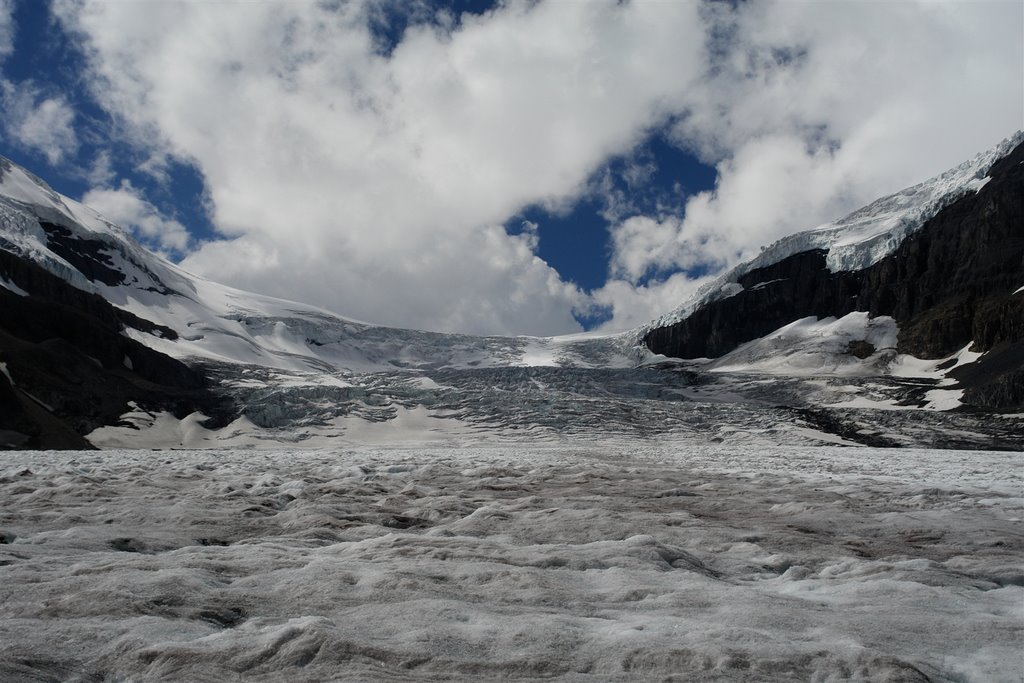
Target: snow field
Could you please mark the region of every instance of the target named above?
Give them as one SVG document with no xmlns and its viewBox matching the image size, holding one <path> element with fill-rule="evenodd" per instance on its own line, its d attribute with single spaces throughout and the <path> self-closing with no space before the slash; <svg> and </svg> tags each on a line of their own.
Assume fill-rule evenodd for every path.
<svg viewBox="0 0 1024 683">
<path fill-rule="evenodd" d="M 1019 680 L 1022 669 L 1024 469 L 1020 454 L 954 451 L 800 448 L 747 449 L 623 440 L 572 446 L 520 445 L 484 448 L 377 448 L 285 452 L 241 451 L 130 451 L 4 454 L 0 469 L 0 680 L 475 680 L 500 678 L 585 680 Z"/>
</svg>

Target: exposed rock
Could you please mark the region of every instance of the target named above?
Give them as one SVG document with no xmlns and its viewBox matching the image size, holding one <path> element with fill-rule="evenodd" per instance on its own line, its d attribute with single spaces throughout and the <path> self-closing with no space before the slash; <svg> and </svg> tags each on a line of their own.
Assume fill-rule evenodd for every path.
<svg viewBox="0 0 1024 683">
<path fill-rule="evenodd" d="M 849 342 L 846 353 L 859 359 L 866 359 L 875 353 L 876 349 L 874 345 L 865 340 L 855 340 L 850 342 Z"/>
<path fill-rule="evenodd" d="M 98 296 L 77 289 L 38 266 L 11 253 L 0 251 L 0 275 L 31 294 L 23 297 L 0 287 L 0 358 L 15 384 L 0 376 L 0 430 L 8 431 L 7 447 L 63 449 L 91 448 L 83 436 L 99 426 L 116 423 L 131 401 L 149 410 L 166 410 L 180 417 L 198 410 L 217 417 L 231 412 L 226 403 L 209 389 L 201 371 L 147 347 L 122 334 L 126 326 L 174 339 L 174 331 L 116 308 Z"/>
<path fill-rule="evenodd" d="M 964 399 L 969 405 L 984 407 L 994 407 L 1019 410 L 1024 408 L 1024 340 L 1013 343 L 1004 343 L 992 349 L 977 361 L 953 370 L 951 374 L 965 390 Z"/>
<path fill-rule="evenodd" d="M 71 449 L 78 450 L 88 450 L 94 448 L 84 437 L 77 433 L 63 420 L 50 412 L 22 390 L 11 385 L 5 376 L 0 376 L 0 450 L 29 448 L 34 449 L 59 450 Z"/>
<path fill-rule="evenodd" d="M 120 331 L 124 326 L 172 340 L 179 338 L 172 328 L 157 324 L 111 305 L 101 297 L 74 287 L 31 261 L 4 250 L 0 250 L 0 275 L 29 293 L 36 299 L 43 299 L 51 303 L 83 312 L 97 319 L 106 327 Z"/>
<path fill-rule="evenodd" d="M 686 358 L 719 357 L 748 341 L 762 337 L 795 320 L 808 316 L 827 317 L 832 315 L 840 317 L 855 310 L 861 281 L 859 273 L 851 272 L 830 273 L 826 267 L 826 253 L 821 249 L 796 254 L 765 268 L 755 269 L 738 279 L 743 291 L 699 309 L 689 317 L 675 324 L 650 331 L 643 340 L 652 351 L 673 357 Z"/>
<path fill-rule="evenodd" d="M 125 275 L 114 267 L 114 262 L 107 252 L 108 246 L 103 240 L 88 239 L 75 236 L 71 230 L 65 227 L 41 220 L 40 224 L 47 236 L 47 246 L 55 253 L 68 262 L 91 281 L 98 281 L 111 286 L 124 283 Z"/>
</svg>

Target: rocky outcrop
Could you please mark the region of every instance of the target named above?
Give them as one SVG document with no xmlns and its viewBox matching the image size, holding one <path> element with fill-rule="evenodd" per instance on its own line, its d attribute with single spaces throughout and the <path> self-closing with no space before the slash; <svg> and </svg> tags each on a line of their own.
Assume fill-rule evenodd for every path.
<svg viewBox="0 0 1024 683">
<path fill-rule="evenodd" d="M 654 352 L 681 358 L 717 357 L 800 318 L 842 316 L 857 310 L 892 317 L 900 324 L 899 351 L 923 358 L 942 358 L 973 342 L 973 350 L 998 353 L 1024 342 L 1024 294 L 1014 294 L 1024 283 L 1024 145 L 1019 145 L 989 170 L 990 181 L 976 193 L 964 196 L 936 214 L 886 258 L 863 270 L 832 273 L 826 266 L 824 250 L 802 252 L 750 272 L 736 280 L 744 289 L 735 295 L 709 303 L 681 321 L 649 331 L 643 341 Z M 978 407 L 1015 408 L 1024 405 L 1020 358 L 1016 362 L 987 362 L 965 388 L 965 397 Z"/>
<path fill-rule="evenodd" d="M 964 400 L 971 406 L 1020 407 L 1024 402 L 1024 340 L 1012 343 L 1000 344 L 987 353 L 975 363 L 965 365 L 952 371 L 951 376 L 955 378 L 964 390 Z"/>
<path fill-rule="evenodd" d="M 767 267 L 756 269 L 739 278 L 738 282 L 745 289 L 735 295 L 700 308 L 687 318 L 675 324 L 651 330 L 644 338 L 644 343 L 653 351 L 670 357 L 689 358 L 712 358 L 721 356 L 748 341 L 762 337 L 797 319 L 809 316 L 825 317 L 833 315 L 842 316 L 857 309 L 857 297 L 861 281 L 858 273 L 830 273 L 826 267 L 826 251 L 814 250 L 793 255 Z"/>
<path fill-rule="evenodd" d="M 33 295 L 35 301 L 44 301 L 86 313 L 102 322 L 107 328 L 120 330 L 127 327 L 172 340 L 178 337 L 176 330 L 157 324 L 111 305 L 100 296 L 77 288 L 31 261 L 9 252 L 0 250 L 0 275 Z M 5 309 L 5 315 L 12 315 L 15 309 L 10 312 Z"/>
<path fill-rule="evenodd" d="M 158 336 L 174 337 L 173 331 L 116 308 L 97 295 L 81 291 L 33 263 L 8 252 L 0 252 L 0 276 L 31 294 L 26 297 L 0 287 L 0 361 L 6 370 L 0 380 L 0 447 L 41 448 L 88 448 L 84 436 L 99 426 L 116 423 L 132 401 L 147 411 L 167 410 L 181 417 L 198 410 L 212 416 L 230 412 L 223 399 L 212 393 L 201 371 L 147 347 L 123 334 L 126 326 Z"/>
<path fill-rule="evenodd" d="M 891 315 L 900 325 L 899 350 L 924 358 L 938 358 L 951 354 L 972 341 L 976 351 L 989 351 L 1001 345 L 1024 340 L 1024 296 L 1012 294 L 1024 284 L 1024 145 L 1019 146 L 990 170 L 990 181 L 978 193 L 966 196 L 943 210 L 902 243 L 896 253 L 864 271 L 863 308 L 873 315 Z"/>
<path fill-rule="evenodd" d="M 46 234 L 48 247 L 93 282 L 98 281 L 111 286 L 122 284 L 126 276 L 114 267 L 114 261 L 106 252 L 108 245 L 101 240 L 78 237 L 68 228 L 41 220 L 40 225 Z"/>
</svg>

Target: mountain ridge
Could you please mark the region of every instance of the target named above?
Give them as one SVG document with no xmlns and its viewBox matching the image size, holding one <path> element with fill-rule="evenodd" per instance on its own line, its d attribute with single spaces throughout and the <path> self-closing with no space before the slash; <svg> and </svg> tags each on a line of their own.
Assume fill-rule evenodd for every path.
<svg viewBox="0 0 1024 683">
<path fill-rule="evenodd" d="M 742 267 L 724 277 L 714 292 L 721 292 L 734 283 L 740 289 L 718 299 L 705 293 L 703 303 L 671 324 L 654 325 L 644 333 L 644 342 L 653 352 L 680 358 L 719 357 L 786 324 L 806 316 L 841 317 L 856 311 L 866 311 L 870 317 L 890 316 L 900 325 L 897 351 L 924 359 L 945 358 L 967 345 L 982 353 L 998 349 L 1019 358 L 1021 353 L 1011 350 L 1024 341 L 1024 296 L 1015 293 L 1024 277 L 1024 209 L 1020 198 L 1024 195 L 1024 143 L 1019 142 L 987 168 L 985 180 L 975 191 L 959 194 L 909 233 L 889 253 L 861 268 L 832 270 L 826 249 L 803 250 L 759 268 Z M 1024 378 L 1019 367 L 1005 372 L 973 373 L 971 396 L 978 407 L 1006 409 L 1024 406 Z M 988 382 L 1006 385 L 1007 390 L 991 393 L 984 388 Z M 1006 364 L 992 364 L 993 370 Z"/>
<path fill-rule="evenodd" d="M 828 253 L 827 265 L 831 273 L 866 268 L 894 251 L 904 239 L 920 229 L 927 220 L 956 200 L 980 190 L 986 182 L 989 171 L 1024 141 L 1024 130 L 1020 130 L 991 148 L 946 171 L 907 188 L 878 199 L 840 218 L 815 227 L 795 232 L 763 247 L 758 255 L 726 270 L 673 310 L 638 329 L 641 335 L 656 327 L 663 327 L 679 321 L 695 309 L 735 292 L 727 287 L 751 271 L 771 265 L 796 254 L 819 249 Z"/>
<path fill-rule="evenodd" d="M 880 200 L 836 222 L 783 240 L 729 272 L 675 313 L 640 329 L 616 335 L 585 334 L 562 337 L 480 337 L 375 326 L 309 306 L 237 290 L 192 275 L 138 245 L 128 233 L 72 199 L 62 197 L 30 173 L 0 158 L 0 303 L 8 314 L 0 324 L 0 406 L 0 443 L 8 447 L 177 446 L 215 447 L 244 444 L 319 444 L 370 439 L 443 439 L 454 433 L 482 438 L 562 438 L 571 433 L 623 433 L 653 437 L 669 432 L 714 440 L 1013 448 L 1024 429 L 1013 415 L 993 423 L 969 407 L 1007 411 L 1021 402 L 1021 336 L 1012 293 L 1008 313 L 996 301 L 969 337 L 935 328 L 973 309 L 973 300 L 933 318 L 909 315 L 881 303 L 887 283 L 921 279 L 906 263 L 927 262 L 934 250 L 963 230 L 963 215 L 989 216 L 977 204 L 997 195 L 1007 216 L 993 229 L 1016 245 L 1021 232 L 1019 197 L 1023 132 L 935 179 Z M 1024 274 L 1012 261 L 991 266 L 998 284 Z M 672 350 L 651 340 L 680 340 L 684 327 L 695 345 Z M 945 214 L 947 235 L 935 242 L 927 225 Z M 851 301 L 870 280 L 874 306 Z M 812 306 L 794 306 L 806 292 L 820 300 Z M 911 343 L 914 333 L 933 343 L 934 349 Z M 866 263 L 859 271 L 835 268 Z"/>
</svg>

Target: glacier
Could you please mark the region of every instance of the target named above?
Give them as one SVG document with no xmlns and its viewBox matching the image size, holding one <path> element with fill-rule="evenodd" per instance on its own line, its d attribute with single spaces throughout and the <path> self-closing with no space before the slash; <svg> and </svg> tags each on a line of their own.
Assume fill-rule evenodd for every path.
<svg viewBox="0 0 1024 683">
<path fill-rule="evenodd" d="M 384 327 L 354 320 L 315 307 L 234 289 L 189 273 L 138 244 L 127 232 L 12 163 L 0 160 L 0 247 L 152 324 L 124 327 L 123 335 L 200 370 L 214 390 L 235 408 L 222 414 L 184 413 L 127 403 L 118 423 L 100 426 L 86 436 L 101 448 L 324 446 L 338 439 L 348 443 L 454 438 L 488 442 L 525 434 L 545 442 L 597 433 L 644 438 L 672 436 L 731 442 L 798 445 L 837 443 L 885 446 L 1019 448 L 1020 415 L 989 416 L 955 411 L 961 400 L 946 372 L 974 358 L 962 355 L 928 363 L 895 352 L 896 325 L 885 317 L 868 320 L 865 314 L 794 322 L 719 359 L 679 361 L 651 353 L 641 341 L 650 326 L 615 335 L 587 333 L 562 337 L 484 337 Z M 830 267 L 852 267 L 878 258 L 943 206 L 981 186 L 991 163 L 1024 138 L 1022 133 L 945 174 L 874 203 L 836 222 L 779 241 L 754 260 L 727 273 L 663 322 L 737 290 L 736 278 L 760 265 L 809 248 L 828 248 Z M 869 343 L 873 352 L 863 359 L 849 354 L 850 342 Z M 5 279 L 5 288 L 18 294 L 21 288 Z"/>
<path fill-rule="evenodd" d="M 521 442 L 285 450 L 210 450 L 5 453 L 0 465 L 0 680 L 258 681 L 555 679 L 570 681 L 705 680 L 1011 681 L 1019 678 L 1024 634 L 1021 518 L 1024 508 L 1021 454 L 952 451 L 732 446 L 670 440 L 651 442 L 605 438 L 556 445 Z"/>
<path fill-rule="evenodd" d="M 284 681 L 379 680 L 1011 681 L 1024 670 L 1022 414 L 964 410 L 951 371 L 979 362 L 969 344 L 944 358 L 922 359 L 897 352 L 895 319 L 862 313 L 797 319 L 718 358 L 673 359 L 653 354 L 641 343 L 645 330 L 549 338 L 472 336 L 380 327 L 301 304 L 245 292 L 194 276 L 143 248 L 122 229 L 0 158 L 0 248 L 131 314 L 121 334 L 197 369 L 230 408 L 215 413 L 126 399 L 119 419 L 88 432 L 96 451 L 3 451 L 0 462 L 0 680 Z M 996 150 L 937 178 L 765 250 L 761 263 L 810 247 L 828 248 L 831 268 L 853 267 L 877 257 L 953 198 L 978 189 Z M 673 315 L 731 293 L 746 265 L 730 273 Z M 0 355 L 0 380 L 23 392 L 30 376 Z M 34 295 L 0 270 L 1 297 Z M 115 372 L 135 374 L 141 365 L 125 354 Z M 54 411 L 33 395 L 33 409 Z"/>
</svg>

